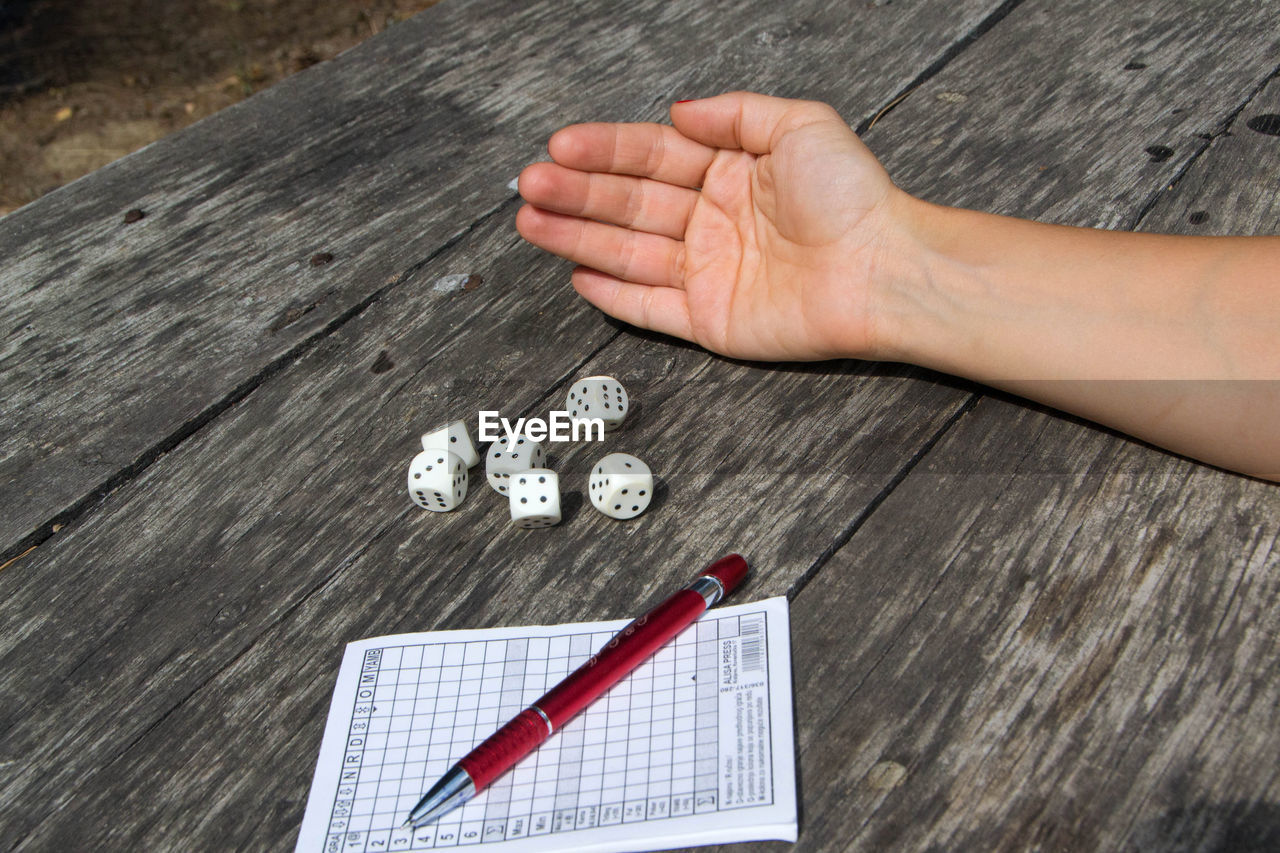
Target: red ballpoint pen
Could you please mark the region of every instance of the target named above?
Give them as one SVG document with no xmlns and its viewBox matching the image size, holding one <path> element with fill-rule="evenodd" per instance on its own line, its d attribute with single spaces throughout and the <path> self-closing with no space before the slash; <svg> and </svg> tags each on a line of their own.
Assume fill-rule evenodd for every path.
<svg viewBox="0 0 1280 853">
<path fill-rule="evenodd" d="M 415 829 L 433 821 L 467 801 L 507 771 L 697 619 L 704 612 L 734 590 L 749 573 L 744 558 L 733 553 L 711 564 L 690 584 L 627 626 L 584 664 L 462 758 L 423 796 L 404 823 Z"/>
</svg>

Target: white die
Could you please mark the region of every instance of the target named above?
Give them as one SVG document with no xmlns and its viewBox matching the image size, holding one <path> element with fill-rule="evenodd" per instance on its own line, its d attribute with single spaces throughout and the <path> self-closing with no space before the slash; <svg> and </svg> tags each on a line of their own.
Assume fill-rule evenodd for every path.
<svg viewBox="0 0 1280 853">
<path fill-rule="evenodd" d="M 615 430 L 622 424 L 629 406 L 627 393 L 615 378 L 607 376 L 594 376 L 579 380 L 572 385 L 567 395 L 565 406 L 571 419 L 582 420 L 593 418 L 601 418 L 606 432 Z"/>
<path fill-rule="evenodd" d="M 561 521 L 560 498 L 557 473 L 545 468 L 533 468 L 514 474 L 510 482 L 509 505 L 512 520 L 517 527 L 529 529 L 553 526 Z"/>
<path fill-rule="evenodd" d="M 478 463 L 479 459 L 475 443 L 464 420 L 457 420 L 423 435 L 421 440 L 424 450 L 442 449 L 451 451 L 460 457 L 467 468 L 472 467 Z"/>
<path fill-rule="evenodd" d="M 601 459 L 593 467 L 589 476 L 589 496 L 592 503 L 599 511 L 616 519 L 630 519 L 642 513 L 651 502 L 653 490 L 653 476 L 648 466 L 636 457 L 626 453 L 611 453 Z"/>
<path fill-rule="evenodd" d="M 511 476 L 529 469 L 543 467 L 545 460 L 545 454 L 539 442 L 522 435 L 517 438 L 514 450 L 508 451 L 508 442 L 504 439 L 493 442 L 486 456 L 486 475 L 490 486 L 500 494 L 508 495 Z"/>
<path fill-rule="evenodd" d="M 422 508 L 437 512 L 446 512 L 454 509 L 461 504 L 467 493 L 469 480 L 466 467 L 461 457 L 451 451 L 440 449 L 425 450 L 414 457 L 409 467 L 407 482 L 411 499 Z"/>
</svg>

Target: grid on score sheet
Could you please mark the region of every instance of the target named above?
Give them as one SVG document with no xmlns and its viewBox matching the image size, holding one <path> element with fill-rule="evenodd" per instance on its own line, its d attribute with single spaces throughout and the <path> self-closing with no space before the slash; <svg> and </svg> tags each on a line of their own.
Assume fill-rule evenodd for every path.
<svg viewBox="0 0 1280 853">
<path fill-rule="evenodd" d="M 330 820 L 326 851 L 370 851 L 435 849 L 711 811 L 718 809 L 717 660 L 719 634 L 737 635 L 737 617 L 701 620 L 675 639 L 471 803 L 412 833 L 398 827 L 424 790 L 470 748 L 565 677 L 613 635 L 602 633 L 368 649 L 365 654 L 341 778 Z"/>
</svg>

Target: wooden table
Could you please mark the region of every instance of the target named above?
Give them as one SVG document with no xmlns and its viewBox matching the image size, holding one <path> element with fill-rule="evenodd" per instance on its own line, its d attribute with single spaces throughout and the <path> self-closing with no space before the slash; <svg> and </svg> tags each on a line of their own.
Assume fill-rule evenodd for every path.
<svg viewBox="0 0 1280 853">
<path fill-rule="evenodd" d="M 786 593 L 791 603 L 802 849 L 1242 850 L 1280 848 L 1280 495 L 1275 486 L 1199 465 L 1078 420 L 957 380 L 904 366 L 857 362 L 766 366 L 734 362 L 612 323 L 570 292 L 567 264 L 521 242 L 511 223 L 519 203 L 509 183 L 557 127 L 578 120 L 662 120 L 671 100 L 739 88 L 831 101 L 907 189 L 934 201 L 1077 225 L 1185 233 L 1268 233 L 1280 216 L 1280 46 L 1280 2 L 1001 0 L 752 3 L 447 1 L 355 48 L 0 220 L 0 687 L 0 840 L 16 850 L 289 849 L 297 835 L 343 643 L 392 632 L 625 617 L 730 548 L 748 554 L 756 572 L 742 600 Z M 604 450 L 594 444 L 550 446 L 568 493 L 565 523 L 549 531 L 512 531 L 504 504 L 473 471 L 472 495 L 457 513 L 427 514 L 408 502 L 403 474 L 426 427 L 482 409 L 545 417 L 575 376 L 615 374 L 639 404 L 608 447 L 642 455 L 662 480 L 656 505 L 636 522 L 614 523 L 583 503 L 586 467 Z"/>
</svg>

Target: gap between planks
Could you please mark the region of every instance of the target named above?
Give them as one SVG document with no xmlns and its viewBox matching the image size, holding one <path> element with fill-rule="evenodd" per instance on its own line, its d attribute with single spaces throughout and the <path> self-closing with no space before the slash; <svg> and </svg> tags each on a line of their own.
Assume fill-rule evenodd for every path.
<svg viewBox="0 0 1280 853">
<path fill-rule="evenodd" d="M 236 387 L 223 398 L 196 415 L 142 453 L 132 462 L 104 481 L 69 507 L 43 522 L 0 555 L 0 571 L 18 561 L 53 536 L 55 532 L 90 511 L 111 493 L 139 476 L 158 460 L 175 449 L 248 396 L 270 378 L 286 369 L 331 335 L 404 283 L 442 253 L 454 246 L 512 202 L 520 199 L 518 194 L 483 213 L 460 232 L 443 243 L 422 260 L 410 266 L 379 289 Z M 861 135 L 901 103 L 920 86 L 939 73 L 1025 1 L 1007 0 L 951 45 L 932 63 L 897 93 L 855 127 L 855 132 Z M 805 576 L 805 583 L 821 568 L 816 564 Z M 799 593 L 800 586 L 787 594 Z M 616 339 L 618 332 L 605 345 Z M 894 485 L 901 481 L 895 476 Z"/>
<path fill-rule="evenodd" d="M 257 643 L 329 585 L 346 569 L 357 562 L 399 521 L 416 510 L 407 507 L 365 541 L 356 553 L 342 561 L 293 604 L 268 623 L 240 650 L 156 718 L 152 723 L 106 761 L 102 769 L 111 767 L 125 757 L 136 745 L 144 740 L 167 719 L 186 705 L 193 698 L 257 647 Z M 476 220 L 457 238 L 436 250 L 427 258 L 415 264 L 398 276 L 393 284 L 381 289 L 350 317 L 341 322 L 352 319 L 383 295 L 398 286 L 442 252 L 449 248 L 508 204 L 508 200 Z M 539 407 L 551 399 L 556 390 L 621 336 L 622 330 L 616 330 L 607 339 L 564 373 L 536 400 L 535 406 Z M 74 800 L 68 799 L 49 812 L 12 846 L 16 850 L 29 838 L 33 836 L 52 818 Z M 332 332 L 337 328 L 316 334 L 314 342 Z M 37 546 L 32 546 L 23 556 Z"/>
<path fill-rule="evenodd" d="M 939 73 L 1017 8 L 1025 0 L 1007 0 L 949 47 L 932 63 L 891 98 L 876 112 L 865 118 L 855 126 L 855 133 L 861 136 L 908 98 L 917 89 Z"/>
<path fill-rule="evenodd" d="M 1280 66 L 1277 66 L 1259 82 L 1257 86 L 1247 94 L 1243 101 L 1220 122 L 1215 130 L 1202 136 L 1203 141 L 1170 180 L 1154 190 L 1133 221 L 1125 230 L 1138 231 L 1147 216 L 1167 193 L 1172 192 L 1198 161 L 1213 145 L 1218 138 L 1229 135 L 1236 119 L 1257 97 L 1268 85 L 1280 77 Z"/>
<path fill-rule="evenodd" d="M 929 437 L 855 517 L 845 529 L 840 532 L 832 542 L 786 591 L 787 601 L 792 602 L 839 551 L 843 549 L 856 533 L 917 466 L 964 415 L 971 411 L 984 395 L 979 391 L 973 391 L 933 435 Z"/>
<path fill-rule="evenodd" d="M 238 386 L 221 400 L 194 416 L 80 501 L 44 523 L 15 546 L 0 567 L 6 568 L 31 552 L 54 534 L 53 525 L 66 524 L 90 510 L 112 491 L 140 475 L 155 462 L 201 430 L 277 374 L 285 370 L 364 311 L 412 279 L 414 275 L 519 198 L 514 195 L 495 206 L 383 286 Z M 793 601 L 841 550 L 941 440 L 985 395 L 974 390 L 932 436 L 914 453 L 785 593 Z M 1024 0 L 1009 0 L 954 43 L 940 58 L 856 127 L 859 134 L 866 132 L 1012 12 Z M 258 641 L 331 582 L 383 536 L 389 527 L 385 526 L 371 537 L 355 556 L 339 565 L 225 664 L 189 692 L 108 761 L 108 766 L 116 763 L 166 719 L 257 646 Z M 1195 150 L 1173 179 L 1155 190 L 1126 230 L 1135 231 L 1164 194 L 1172 190 L 1219 137 L 1227 133 L 1236 119 L 1268 84 L 1280 76 L 1280 65 L 1267 75 Z M 538 402 L 548 400 L 560 385 L 623 335 L 618 329 L 541 395 Z M 18 841 L 18 845 L 37 831 L 43 821 Z"/>
<path fill-rule="evenodd" d="M 407 281 L 443 253 L 455 246 L 490 219 L 508 207 L 518 196 L 506 199 L 482 214 L 419 261 L 394 276 L 359 302 L 235 387 L 225 396 L 191 418 L 142 453 L 132 462 L 101 483 L 66 509 L 43 522 L 0 555 L 0 570 L 7 568 L 40 546 L 59 530 L 86 514 L 116 490 L 140 476 L 154 463 L 181 445 L 246 398 L 271 378 L 287 369 L 332 335 Z"/>
</svg>

